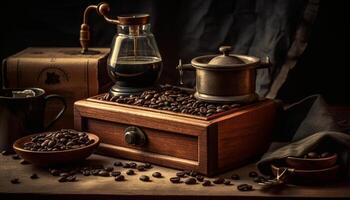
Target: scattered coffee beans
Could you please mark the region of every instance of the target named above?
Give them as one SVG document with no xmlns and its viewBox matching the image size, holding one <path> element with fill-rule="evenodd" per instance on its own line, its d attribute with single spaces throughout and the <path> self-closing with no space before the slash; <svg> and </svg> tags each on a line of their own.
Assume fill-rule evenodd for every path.
<svg viewBox="0 0 350 200">
<path fill-rule="evenodd" d="M 223 184 L 225 180 L 224 178 L 220 177 L 216 178 L 213 182 L 213 183 L 218 184 Z"/>
<path fill-rule="evenodd" d="M 257 172 L 253 171 L 249 172 L 248 176 L 249 174 L 249 177 L 253 178 L 258 176 Z"/>
<path fill-rule="evenodd" d="M 162 176 L 163 175 L 159 172 L 155 172 L 151 175 L 156 178 L 161 178 Z"/>
<path fill-rule="evenodd" d="M 240 176 L 237 174 L 232 174 L 231 177 L 232 180 L 240 180 Z"/>
<path fill-rule="evenodd" d="M 128 175 L 134 175 L 135 174 L 134 170 L 130 169 L 131 170 L 127 170 L 126 173 Z"/>
<path fill-rule="evenodd" d="M 189 171 L 188 175 L 194 177 L 195 177 L 199 174 L 195 171 L 191 170 L 192 171 Z"/>
<path fill-rule="evenodd" d="M 38 179 L 40 177 L 35 173 L 31 175 L 30 178 L 33 179 Z"/>
<path fill-rule="evenodd" d="M 188 177 L 185 181 L 184 180 L 185 184 L 190 185 L 196 184 L 197 182 L 195 178 L 191 177 L 189 179 Z"/>
<path fill-rule="evenodd" d="M 13 178 L 15 179 L 11 179 L 10 182 L 13 184 L 19 184 L 20 182 L 18 178 Z"/>
<path fill-rule="evenodd" d="M 210 186 L 211 185 L 211 181 L 209 180 L 204 180 L 202 184 L 202 186 Z"/>
<path fill-rule="evenodd" d="M 175 183 L 180 183 L 180 177 L 171 177 L 170 180 L 170 182 Z"/>
<path fill-rule="evenodd" d="M 124 181 L 125 179 L 126 178 L 122 175 L 117 176 L 115 177 L 115 181 Z"/>
<path fill-rule="evenodd" d="M 237 189 L 240 191 L 252 191 L 253 190 L 253 186 L 248 184 L 241 184 L 237 186 Z"/>
<path fill-rule="evenodd" d="M 107 93 L 101 100 L 111 101 L 123 104 L 127 104 L 151 108 L 161 110 L 172 111 L 172 112 L 188 114 L 206 117 L 229 110 L 240 105 L 237 104 L 226 105 L 219 104 L 215 104 L 207 103 L 199 101 L 191 94 L 186 91 L 172 86 L 167 85 L 155 90 L 148 90 L 139 95 L 121 96 L 116 96 L 112 97 Z"/>
<path fill-rule="evenodd" d="M 38 135 L 31 137 L 31 141 L 24 143 L 24 147 L 22 147 L 26 150 L 37 151 L 59 151 L 73 149 L 81 148 L 91 144 L 94 143 L 94 139 L 90 140 L 87 134 L 82 132 L 80 132 L 70 129 L 63 129 L 61 130 L 47 133 Z"/>
<path fill-rule="evenodd" d="M 141 175 L 139 179 L 144 182 L 146 182 L 150 181 L 150 180 L 149 176 L 145 175 Z"/>
</svg>

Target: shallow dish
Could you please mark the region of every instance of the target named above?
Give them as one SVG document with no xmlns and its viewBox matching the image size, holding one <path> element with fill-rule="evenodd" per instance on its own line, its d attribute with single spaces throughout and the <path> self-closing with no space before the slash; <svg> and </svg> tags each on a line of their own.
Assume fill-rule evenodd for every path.
<svg viewBox="0 0 350 200">
<path fill-rule="evenodd" d="M 291 157 L 287 157 L 286 159 L 286 163 L 288 167 L 296 169 L 305 170 L 311 170 L 324 169 L 329 168 L 335 165 L 337 161 L 337 154 L 333 154 L 333 155 L 328 157 L 322 158 L 305 158 Z"/>
<path fill-rule="evenodd" d="M 52 165 L 57 164 L 62 164 L 71 162 L 80 161 L 86 158 L 92 154 L 94 150 L 98 147 L 99 143 L 99 137 L 91 133 L 87 133 L 90 140 L 94 139 L 94 142 L 84 147 L 73 149 L 57 151 L 35 151 L 27 150 L 23 149 L 24 143 L 30 141 L 33 136 L 41 134 L 46 134 L 44 133 L 35 134 L 23 137 L 15 141 L 13 148 L 17 154 L 27 161 L 35 165 L 44 166 Z"/>
</svg>

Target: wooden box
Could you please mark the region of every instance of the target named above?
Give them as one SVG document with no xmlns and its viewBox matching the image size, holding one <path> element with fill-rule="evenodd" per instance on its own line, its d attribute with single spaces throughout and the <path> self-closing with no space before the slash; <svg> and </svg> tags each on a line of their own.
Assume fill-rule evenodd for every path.
<svg viewBox="0 0 350 200">
<path fill-rule="evenodd" d="M 75 101 L 93 96 L 106 91 L 110 88 L 111 84 L 106 68 L 106 64 L 109 51 L 109 48 L 97 48 L 93 49 L 93 54 L 84 55 L 80 54 L 80 48 L 36 47 L 31 47 L 9 57 L 3 61 L 3 86 L 7 88 L 15 88 L 38 87 L 42 88 L 49 94 L 59 94 L 65 97 L 68 107 L 62 118 L 56 123 L 52 129 L 69 128 L 73 128 L 73 105 Z M 50 102 L 48 106 L 45 118 L 49 121 L 56 115 L 61 106 L 55 102 Z"/>
<path fill-rule="evenodd" d="M 96 134 L 100 137 L 101 141 L 99 152 L 103 154 L 145 162 L 149 162 L 169 167 L 190 170 L 194 170 L 209 176 L 233 168 L 243 165 L 253 158 L 264 153 L 269 145 L 272 131 L 276 117 L 277 104 L 271 100 L 264 100 L 251 105 L 240 107 L 209 118 L 176 113 L 168 111 L 161 111 L 153 109 L 98 100 L 102 97 L 100 96 L 75 102 L 74 111 L 75 129 L 90 132 Z M 129 145 L 124 138 L 125 129 L 131 126 L 137 126 L 147 135 L 147 143 L 142 146 Z"/>
</svg>

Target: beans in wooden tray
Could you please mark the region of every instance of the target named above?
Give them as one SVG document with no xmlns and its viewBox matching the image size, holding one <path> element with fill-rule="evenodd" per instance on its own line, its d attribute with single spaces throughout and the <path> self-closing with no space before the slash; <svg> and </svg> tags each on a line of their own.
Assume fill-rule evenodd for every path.
<svg viewBox="0 0 350 200">
<path fill-rule="evenodd" d="M 203 102 L 196 99 L 193 94 L 185 90 L 170 85 L 166 85 L 154 90 L 145 90 L 142 94 L 138 95 L 122 96 L 117 96 L 111 97 L 108 93 L 103 97 L 98 99 L 101 100 L 110 101 L 122 104 L 126 104 L 144 107 L 174 112 L 206 117 L 219 113 L 224 112 L 237 107 L 241 105 L 237 104 L 216 104 Z"/>
<path fill-rule="evenodd" d="M 75 130 L 71 129 L 62 129 L 58 131 L 57 131 L 40 134 L 35 136 L 31 137 L 31 141 L 24 143 L 24 147 L 22 147 L 26 150 L 37 151 L 60 151 L 65 150 L 76 149 L 84 147 L 89 145 L 95 142 L 93 139 L 89 139 L 88 134 L 83 132 L 79 132 Z"/>
</svg>

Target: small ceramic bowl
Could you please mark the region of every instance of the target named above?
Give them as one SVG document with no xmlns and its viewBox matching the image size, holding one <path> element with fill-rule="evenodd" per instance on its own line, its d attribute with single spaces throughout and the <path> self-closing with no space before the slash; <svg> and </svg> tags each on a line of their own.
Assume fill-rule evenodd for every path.
<svg viewBox="0 0 350 200">
<path fill-rule="evenodd" d="M 339 165 L 334 165 L 334 166 L 327 168 L 323 169 L 311 170 L 301 170 L 295 169 L 293 173 L 287 178 L 287 182 L 295 183 L 300 184 L 323 184 L 327 182 L 333 181 L 337 179 L 339 169 Z M 274 175 L 276 176 L 279 169 L 280 168 L 287 168 L 284 166 L 279 166 L 272 164 L 271 165 L 271 169 Z"/>
<path fill-rule="evenodd" d="M 94 139 L 93 143 L 81 148 L 65 150 L 57 151 L 45 151 L 47 152 L 39 151 L 32 151 L 23 149 L 24 143 L 30 141 L 32 136 L 38 135 L 44 133 L 38 133 L 40 134 L 35 134 L 23 137 L 15 141 L 13 148 L 17 154 L 27 161 L 35 165 L 42 166 L 47 166 L 57 164 L 61 164 L 79 161 L 83 160 L 92 154 L 94 150 L 98 147 L 99 143 L 99 137 L 91 133 L 87 133 L 90 140 Z"/>
<path fill-rule="evenodd" d="M 331 156 L 323 158 L 305 158 L 291 157 L 287 157 L 285 161 L 286 161 L 287 168 L 288 167 L 295 169 L 302 170 L 311 170 L 324 169 L 329 168 L 335 165 L 337 161 L 337 154 L 336 154 L 331 155 Z"/>
</svg>

